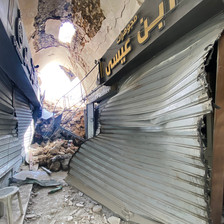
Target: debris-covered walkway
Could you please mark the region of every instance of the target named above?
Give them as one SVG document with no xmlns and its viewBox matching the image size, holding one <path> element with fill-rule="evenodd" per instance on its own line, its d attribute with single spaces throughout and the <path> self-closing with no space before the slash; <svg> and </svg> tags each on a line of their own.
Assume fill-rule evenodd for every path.
<svg viewBox="0 0 224 224">
<path fill-rule="evenodd" d="M 96 202 L 76 189 L 67 185 L 63 180 L 67 174 L 65 172 L 61 171 L 52 173 L 52 178 L 60 182 L 62 182 L 63 186 L 62 190 L 49 194 L 50 188 L 41 188 L 38 186 L 34 186 L 31 195 L 27 212 L 24 223 L 41 224 L 49 223 L 52 224 L 65 224 L 69 223 L 80 224 L 100 224 L 111 223 L 113 224 L 118 223 L 122 223 L 119 218 L 116 218 L 108 209 L 104 208 Z"/>
<path fill-rule="evenodd" d="M 23 207 L 26 216 L 21 217 L 20 214 L 17 198 L 15 197 L 12 204 L 13 214 L 13 221 L 17 224 L 26 224 L 30 223 L 35 224 L 70 224 L 68 223 L 77 224 L 123 224 L 127 223 L 122 221 L 117 217 L 112 212 L 73 187 L 69 186 L 64 180 L 67 174 L 65 171 L 53 172 L 49 175 L 41 169 L 34 171 L 29 171 L 28 166 L 22 166 L 21 171 L 15 175 L 17 182 L 12 184 L 15 185 L 19 183 L 21 184 L 21 180 L 30 180 L 28 181 L 36 180 L 42 183 L 44 183 L 50 180 L 53 182 L 57 182 L 61 185 L 58 187 L 55 186 L 51 187 L 42 187 L 37 184 L 26 184 L 19 186 L 20 190 Z M 0 224 L 7 224 L 6 211 L 4 215 L 0 220 Z"/>
</svg>

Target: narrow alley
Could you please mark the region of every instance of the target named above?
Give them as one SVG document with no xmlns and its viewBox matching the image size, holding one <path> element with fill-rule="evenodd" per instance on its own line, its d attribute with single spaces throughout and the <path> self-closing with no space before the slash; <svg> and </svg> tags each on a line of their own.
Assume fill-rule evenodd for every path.
<svg viewBox="0 0 224 224">
<path fill-rule="evenodd" d="M 0 0 L 0 224 L 127 224 L 224 224 L 224 99 L 223 95 L 224 79 L 224 0 L 25 0 Z"/>
</svg>

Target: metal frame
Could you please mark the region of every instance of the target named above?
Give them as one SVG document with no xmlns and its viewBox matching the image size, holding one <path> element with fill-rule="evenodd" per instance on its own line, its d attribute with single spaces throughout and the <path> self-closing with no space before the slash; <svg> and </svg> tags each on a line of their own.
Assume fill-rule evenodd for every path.
<svg viewBox="0 0 224 224">
<path fill-rule="evenodd" d="M 223 136 L 224 130 L 224 99 L 223 95 L 224 85 L 224 34 L 222 34 L 218 44 L 217 70 L 216 88 L 216 92 L 215 103 L 219 108 L 215 108 L 214 126 L 213 145 L 213 160 L 212 179 L 212 183 L 211 206 L 211 212 L 213 224 L 220 224 L 221 220 L 223 204 L 223 193 L 224 171 L 224 140 Z"/>
</svg>

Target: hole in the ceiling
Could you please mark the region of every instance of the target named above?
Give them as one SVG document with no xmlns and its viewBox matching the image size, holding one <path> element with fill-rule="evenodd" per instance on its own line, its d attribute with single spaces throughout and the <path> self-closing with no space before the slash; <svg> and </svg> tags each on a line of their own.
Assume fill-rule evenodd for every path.
<svg viewBox="0 0 224 224">
<path fill-rule="evenodd" d="M 60 28 L 59 33 L 59 41 L 63 42 L 64 43 L 71 43 L 72 38 L 74 35 L 76 30 L 73 24 L 69 22 L 65 22 L 65 24 L 64 22 Z"/>
</svg>

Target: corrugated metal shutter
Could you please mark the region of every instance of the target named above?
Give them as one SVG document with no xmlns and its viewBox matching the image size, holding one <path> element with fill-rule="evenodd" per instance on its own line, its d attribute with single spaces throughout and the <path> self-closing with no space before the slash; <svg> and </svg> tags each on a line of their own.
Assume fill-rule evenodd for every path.
<svg viewBox="0 0 224 224">
<path fill-rule="evenodd" d="M 15 95 L 15 106 L 16 116 L 18 120 L 18 137 L 21 143 L 22 147 L 22 153 L 21 153 L 24 158 L 28 152 L 29 147 L 32 141 L 34 132 L 34 125 L 32 115 L 32 111 L 30 108 L 28 99 L 17 89 L 16 88 Z"/>
<path fill-rule="evenodd" d="M 18 142 L 17 133 L 17 120 L 14 115 L 13 100 L 12 89 L 12 85 L 2 70 L 0 68 L 0 178 L 10 170 L 14 167 L 19 165 L 21 161 L 21 155 L 20 157 L 21 150 L 21 146 L 19 140 Z"/>
<path fill-rule="evenodd" d="M 101 115 L 102 110 L 103 110 L 106 105 L 106 104 L 109 99 L 108 98 L 103 100 L 99 103 L 97 117 L 96 125 L 97 127 L 95 135 L 98 135 L 100 133 L 101 125 L 99 119 L 99 118 Z"/>
<path fill-rule="evenodd" d="M 99 113 L 100 115 L 102 111 L 106 105 L 109 99 L 106 99 L 102 101 L 99 103 Z"/>
<path fill-rule="evenodd" d="M 136 72 L 122 85 L 118 93 L 108 101 L 101 115 L 101 133 L 96 137 L 85 142 L 70 162 L 70 170 L 67 181 L 78 188 L 91 197 L 105 205 L 124 218 L 138 223 L 195 224 L 202 224 L 209 223 L 209 210 L 207 194 L 209 178 L 207 174 L 207 167 L 203 156 L 206 149 L 202 142 L 201 126 L 203 126 L 203 116 L 212 111 L 211 101 L 208 95 L 208 85 L 206 81 L 206 74 L 204 66 L 205 58 L 224 26 L 224 17 L 221 15 L 189 34 Z"/>
</svg>

